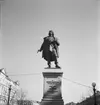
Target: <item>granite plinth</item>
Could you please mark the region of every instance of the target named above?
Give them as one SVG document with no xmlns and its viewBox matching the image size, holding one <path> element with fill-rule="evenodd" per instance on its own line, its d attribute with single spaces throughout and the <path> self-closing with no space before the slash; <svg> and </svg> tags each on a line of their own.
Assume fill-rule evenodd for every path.
<svg viewBox="0 0 100 105">
<path fill-rule="evenodd" d="M 62 97 L 61 89 L 62 79 L 63 71 L 62 73 L 61 69 L 57 68 L 59 69 L 55 68 L 44 68 L 46 69 L 42 72 L 44 79 L 44 86 L 42 87 L 44 87 L 43 91 L 44 89 L 43 94 L 43 99 L 41 101 L 41 105 L 64 105 L 64 103 Z"/>
</svg>

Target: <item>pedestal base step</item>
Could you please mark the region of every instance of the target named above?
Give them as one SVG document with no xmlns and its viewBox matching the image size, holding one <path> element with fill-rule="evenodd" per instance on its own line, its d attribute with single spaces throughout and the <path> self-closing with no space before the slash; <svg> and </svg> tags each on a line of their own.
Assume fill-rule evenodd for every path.
<svg viewBox="0 0 100 105">
<path fill-rule="evenodd" d="M 62 99 L 60 100 L 46 100 L 48 99 L 45 100 L 43 99 L 40 104 L 41 105 L 64 105 L 64 103 Z"/>
</svg>

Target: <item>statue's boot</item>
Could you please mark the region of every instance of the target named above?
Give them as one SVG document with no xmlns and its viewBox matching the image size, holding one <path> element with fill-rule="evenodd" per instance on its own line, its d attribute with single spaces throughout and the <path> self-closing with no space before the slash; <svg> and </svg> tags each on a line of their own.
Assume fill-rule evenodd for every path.
<svg viewBox="0 0 100 105">
<path fill-rule="evenodd" d="M 51 68 L 51 65 L 49 63 L 48 67 Z"/>
<path fill-rule="evenodd" d="M 48 68 L 51 68 L 51 63 L 48 62 Z"/>
<path fill-rule="evenodd" d="M 62 68 L 60 66 L 56 65 L 56 68 Z"/>
</svg>

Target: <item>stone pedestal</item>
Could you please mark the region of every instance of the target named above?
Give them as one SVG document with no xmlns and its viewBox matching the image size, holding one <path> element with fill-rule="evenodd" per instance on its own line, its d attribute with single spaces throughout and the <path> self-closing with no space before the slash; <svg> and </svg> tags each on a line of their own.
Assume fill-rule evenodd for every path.
<svg viewBox="0 0 100 105">
<path fill-rule="evenodd" d="M 41 105 L 64 105 L 64 101 L 63 103 L 61 88 L 62 78 L 63 71 L 62 73 L 61 69 L 45 69 L 47 70 L 43 72 L 44 81 L 43 92 L 43 98 L 41 102 Z"/>
</svg>

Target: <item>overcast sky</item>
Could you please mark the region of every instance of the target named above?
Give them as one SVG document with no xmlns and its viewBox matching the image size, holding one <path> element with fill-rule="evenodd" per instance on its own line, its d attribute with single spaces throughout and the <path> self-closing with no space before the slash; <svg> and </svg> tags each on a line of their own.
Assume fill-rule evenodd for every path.
<svg viewBox="0 0 100 105">
<path fill-rule="evenodd" d="M 99 73 L 100 65 L 99 67 L 100 60 L 97 58 L 100 58 L 99 53 L 99 39 L 100 41 L 99 32 L 100 27 L 98 23 L 100 23 L 99 18 L 99 14 L 100 10 L 99 5 L 99 0 L 5 0 L 2 4 L 2 47 L 2 56 L 2 60 L 0 64 L 1 67 L 6 68 L 8 75 L 15 74 L 21 74 L 25 73 L 29 74 L 34 73 L 41 73 L 37 75 L 19 76 L 10 76 L 11 79 L 20 81 L 20 87 L 21 87 L 28 92 L 28 97 L 31 99 L 40 101 L 42 99 L 43 91 L 43 79 L 42 72 L 47 65 L 45 60 L 41 58 L 41 53 L 37 54 L 37 50 L 39 49 L 44 37 L 48 35 L 48 31 L 52 29 L 54 31 L 55 35 L 59 39 L 60 45 L 59 49 L 60 57 L 58 60 L 63 72 L 63 77 L 68 78 L 76 82 L 87 85 L 87 86 L 91 86 L 92 82 L 97 82 L 97 87 L 99 90 L 99 77 L 100 71 Z M 84 96 L 88 96 L 91 90 L 85 86 L 81 86 L 63 79 L 62 92 L 65 103 L 71 101 L 78 102 Z"/>
</svg>

